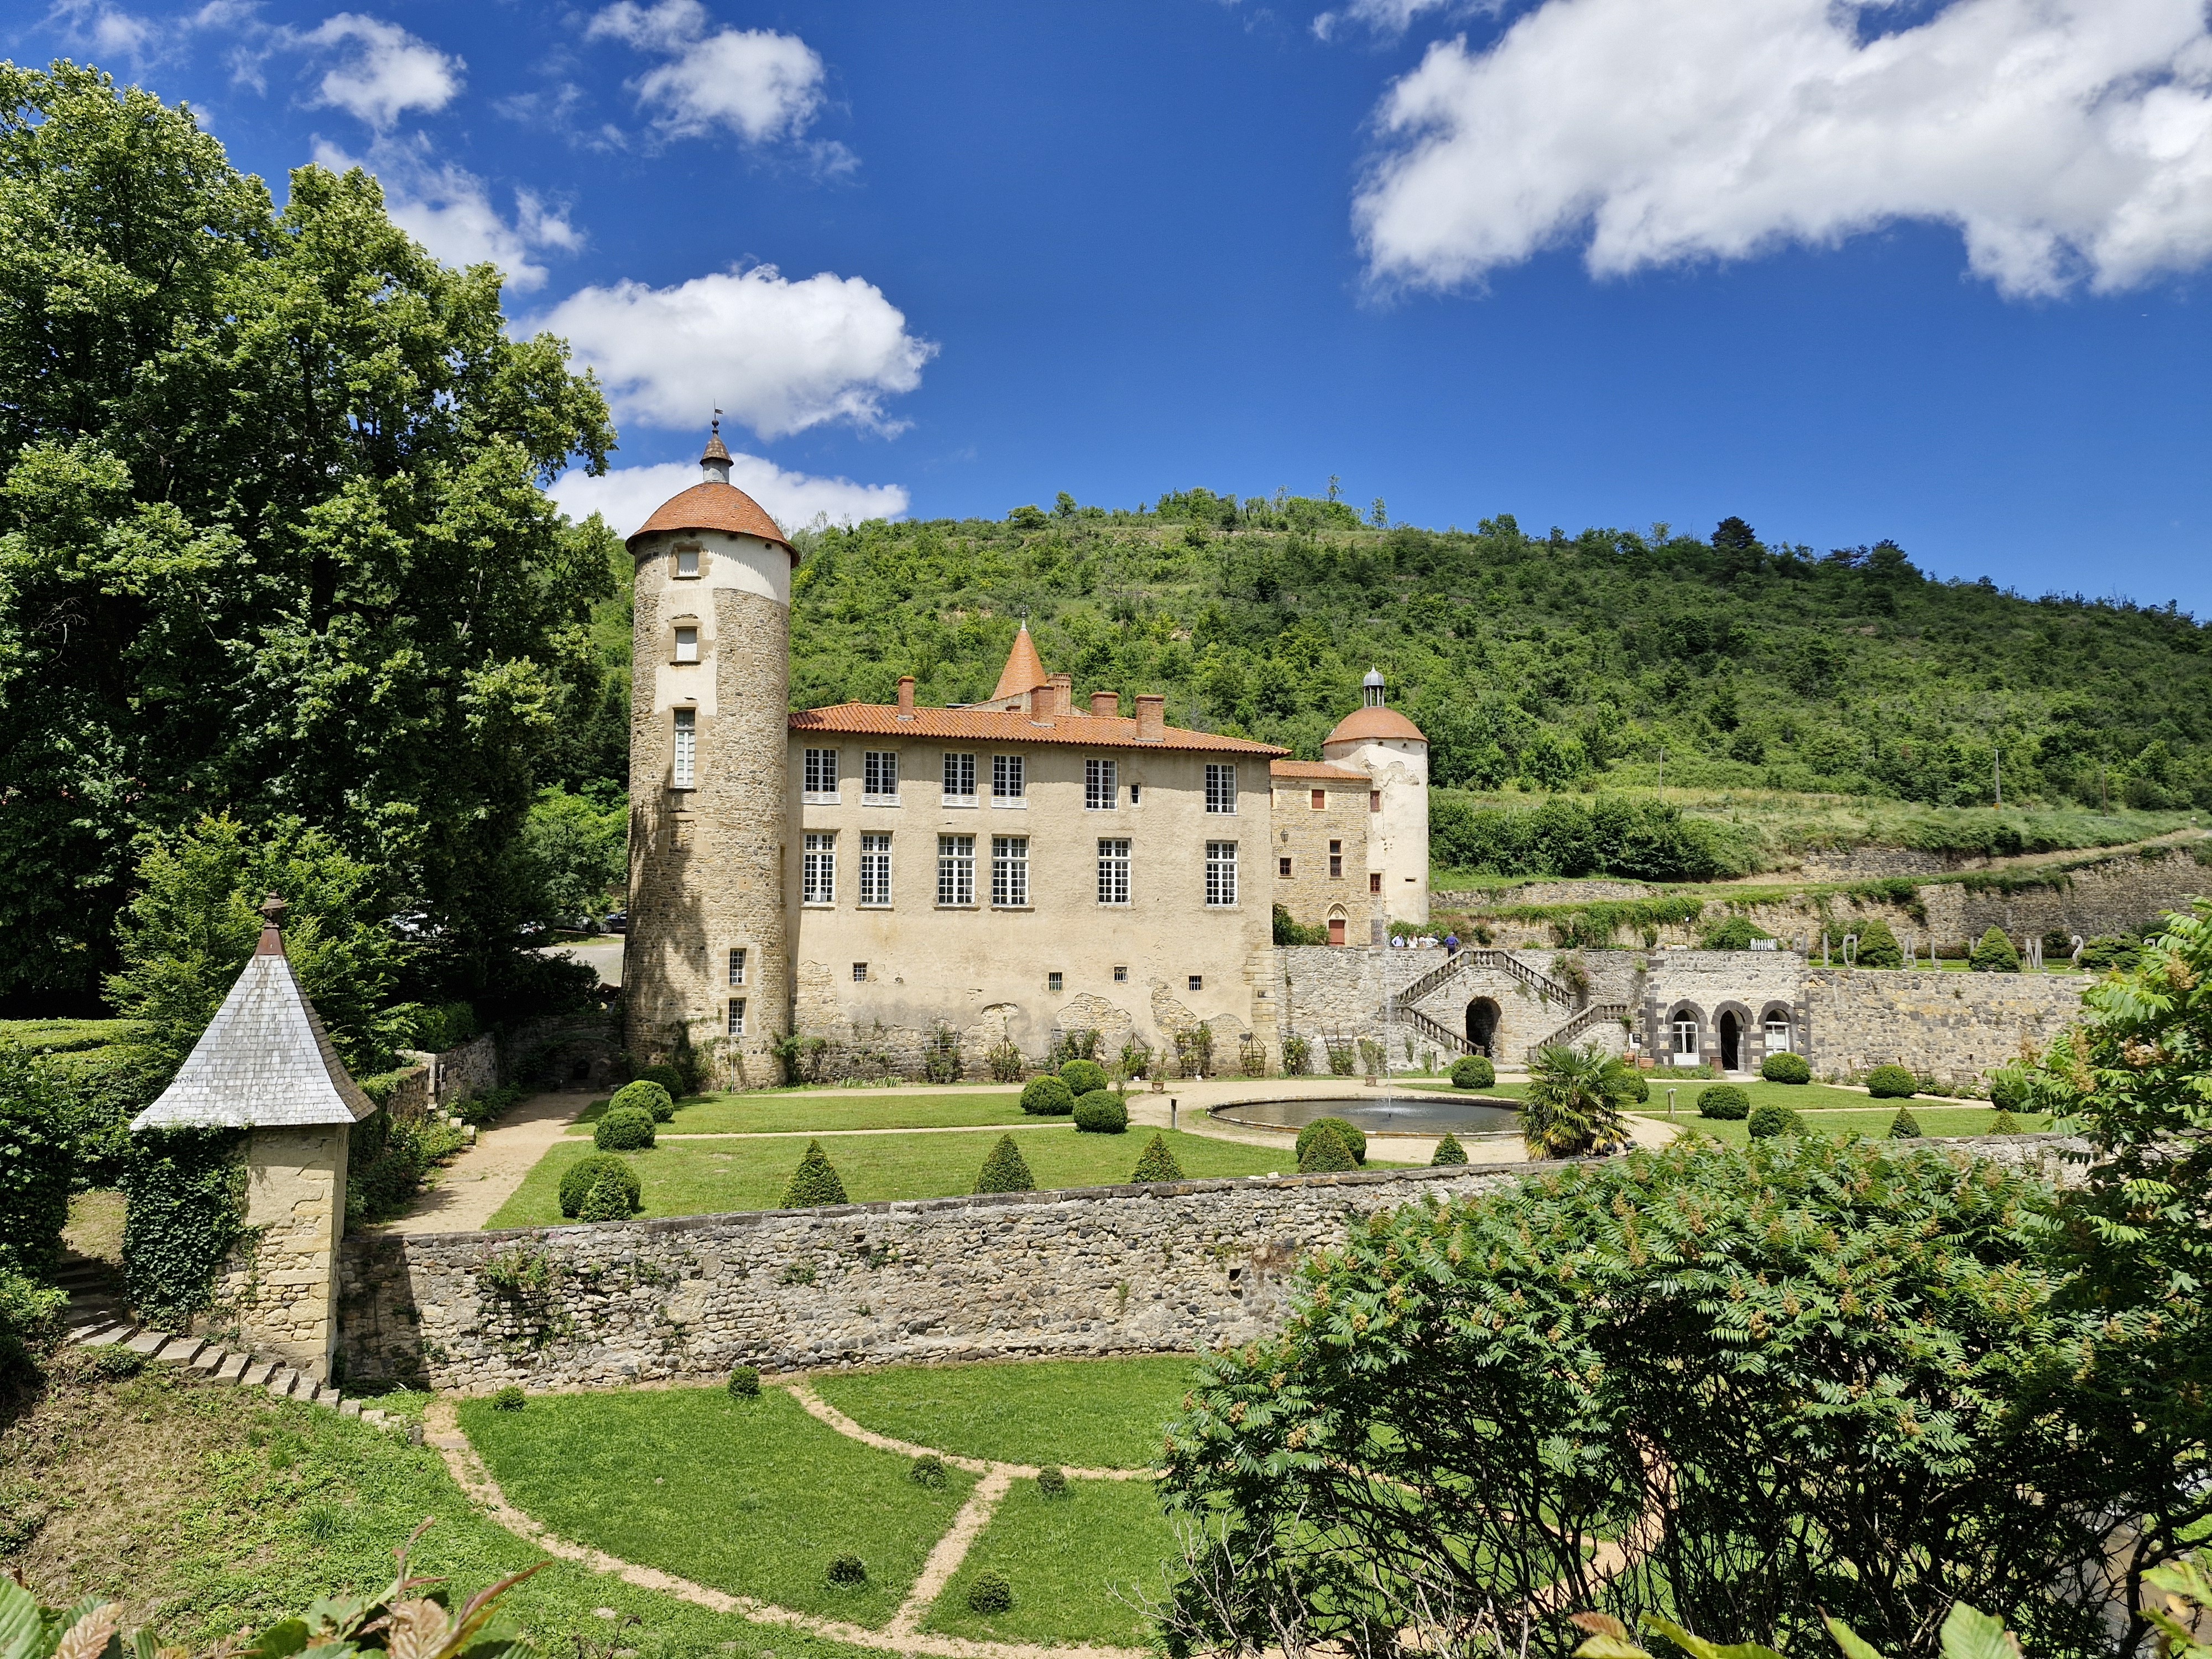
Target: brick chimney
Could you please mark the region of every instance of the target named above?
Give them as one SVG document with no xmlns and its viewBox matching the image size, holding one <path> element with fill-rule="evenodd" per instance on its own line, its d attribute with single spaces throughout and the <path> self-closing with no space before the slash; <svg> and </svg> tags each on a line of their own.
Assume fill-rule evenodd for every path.
<svg viewBox="0 0 2212 1659">
<path fill-rule="evenodd" d="M 1073 685 L 1072 674 L 1060 673 L 1048 677 L 1052 699 L 1048 712 L 1055 715 L 1067 715 L 1073 713 Z"/>
<path fill-rule="evenodd" d="M 1164 740 L 1164 696 L 1161 694 L 1139 694 L 1134 697 L 1139 742 L 1158 743 Z"/>
<path fill-rule="evenodd" d="M 1090 695 L 1090 713 L 1094 717 L 1116 717 L 1119 711 L 1119 696 L 1115 691 L 1094 690 Z"/>
<path fill-rule="evenodd" d="M 1055 689 L 1049 683 L 1030 689 L 1024 695 L 1024 706 L 1029 714 L 1034 719 L 1048 718 L 1052 714 Z"/>
<path fill-rule="evenodd" d="M 910 718 L 914 714 L 915 679 L 913 675 L 903 675 L 899 678 L 897 703 L 902 717 Z"/>
</svg>

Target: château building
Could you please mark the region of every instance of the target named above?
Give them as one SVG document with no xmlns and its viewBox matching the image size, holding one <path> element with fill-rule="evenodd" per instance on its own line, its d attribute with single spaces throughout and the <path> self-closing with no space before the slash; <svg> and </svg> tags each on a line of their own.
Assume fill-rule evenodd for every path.
<svg viewBox="0 0 2212 1659">
<path fill-rule="evenodd" d="M 1109 1055 L 1131 1040 L 1158 1051 L 1202 1021 L 1231 1054 L 1243 1038 L 1275 1048 L 1282 979 L 1273 946 L 1275 906 L 1338 945 L 1382 943 L 1391 922 L 1428 919 L 1427 744 L 1415 724 L 1389 706 L 1379 672 L 1311 763 L 1270 744 L 1169 725 L 1162 694 L 1074 688 L 1069 675 L 1048 673 L 1024 624 L 989 699 L 961 708 L 921 707 L 907 676 L 896 702 L 788 711 L 789 605 L 797 551 L 764 510 L 729 482 L 730 458 L 717 434 L 702 455 L 703 480 L 662 505 L 628 540 L 635 562 L 629 914 L 624 967 L 628 1046 L 642 1059 L 690 1044 L 734 1082 L 774 1080 L 775 1045 L 792 1032 L 864 1043 L 911 1058 L 949 1033 L 969 1063 L 1002 1039 L 1039 1056 L 1059 1030 L 1097 1030 Z"/>
</svg>

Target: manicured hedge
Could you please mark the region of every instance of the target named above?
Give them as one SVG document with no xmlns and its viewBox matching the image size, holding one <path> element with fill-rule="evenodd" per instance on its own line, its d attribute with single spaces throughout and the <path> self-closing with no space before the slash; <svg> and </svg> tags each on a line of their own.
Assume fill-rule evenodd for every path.
<svg viewBox="0 0 2212 1659">
<path fill-rule="evenodd" d="M 1793 1053 L 1784 1052 L 1767 1055 L 1761 1065 L 1761 1077 L 1767 1081 L 1786 1085 L 1805 1085 L 1811 1081 L 1811 1071 L 1808 1062 L 1802 1056 Z"/>
<path fill-rule="evenodd" d="M 1094 1060 L 1079 1058 L 1067 1061 L 1060 1067 L 1059 1076 L 1074 1097 L 1078 1097 L 1106 1088 L 1109 1079 L 1104 1067 Z"/>
<path fill-rule="evenodd" d="M 1905 1099 L 1913 1097 L 1917 1090 L 1917 1081 L 1912 1073 L 1901 1066 L 1884 1065 L 1875 1067 L 1867 1074 L 1865 1081 L 1869 1095 L 1877 1099 Z"/>
<path fill-rule="evenodd" d="M 673 1096 L 669 1089 L 656 1080 L 641 1078 L 618 1090 L 610 1101 L 608 1110 L 635 1109 L 645 1111 L 655 1124 L 672 1121 L 674 1111 Z"/>
<path fill-rule="evenodd" d="M 1024 1157 L 1011 1134 L 1002 1134 L 983 1164 L 975 1191 L 979 1194 L 1035 1191 L 1035 1182 Z"/>
<path fill-rule="evenodd" d="M 1455 1089 L 1471 1090 L 1491 1088 L 1495 1083 L 1495 1069 L 1491 1060 L 1480 1055 L 1468 1055 L 1456 1060 L 1450 1069 L 1450 1079 Z"/>
<path fill-rule="evenodd" d="M 559 1204 L 563 1217 L 580 1218 L 586 1200 L 603 1179 L 612 1178 L 623 1188 L 626 1194 L 627 1212 L 635 1212 L 641 1205 L 641 1181 L 626 1160 L 607 1154 L 596 1152 L 576 1161 L 562 1176 L 558 1188 Z"/>
<path fill-rule="evenodd" d="M 1751 1139 L 1768 1139 L 1787 1133 L 1800 1133 L 1801 1127 L 1796 1114 L 1791 1109 L 1771 1103 L 1763 1103 L 1752 1109 L 1749 1115 L 1747 1127 Z"/>
<path fill-rule="evenodd" d="M 1080 1132 L 1118 1134 L 1126 1132 L 1128 1122 L 1127 1109 L 1123 1097 L 1108 1090 L 1101 1089 L 1085 1094 L 1076 1103 L 1073 1113 L 1076 1128 Z"/>
<path fill-rule="evenodd" d="M 1295 1151 L 1302 1168 L 1313 1141 L 1324 1125 L 1332 1127 L 1356 1164 L 1364 1164 L 1367 1155 L 1367 1142 L 1364 1133 L 1347 1121 L 1339 1117 L 1323 1117 L 1305 1127 L 1297 1139 Z"/>
<path fill-rule="evenodd" d="M 1699 1115 L 1708 1119 L 1723 1121 L 1741 1121 L 1748 1116 L 1750 1109 L 1749 1097 L 1742 1088 L 1730 1084 L 1719 1084 L 1700 1090 L 1695 1104 Z"/>
<path fill-rule="evenodd" d="M 645 1110 L 635 1107 L 610 1108 L 595 1126 L 593 1139 L 595 1146 L 602 1151 L 628 1151 L 650 1148 L 655 1145 L 654 1119 Z"/>
<path fill-rule="evenodd" d="M 1075 1109 L 1075 1096 L 1068 1085 L 1057 1076 L 1042 1076 L 1030 1081 L 1023 1091 L 1020 1102 L 1023 1113 L 1034 1115 L 1070 1115 Z"/>
</svg>

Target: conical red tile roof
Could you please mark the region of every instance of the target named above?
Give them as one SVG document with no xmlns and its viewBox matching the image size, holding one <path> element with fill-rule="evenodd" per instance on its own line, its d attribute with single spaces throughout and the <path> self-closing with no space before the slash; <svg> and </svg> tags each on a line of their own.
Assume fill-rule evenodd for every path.
<svg viewBox="0 0 2212 1659">
<path fill-rule="evenodd" d="M 992 701 L 1021 695 L 1048 684 L 1048 679 L 1025 623 L 1021 626 L 992 696 Z"/>
<path fill-rule="evenodd" d="M 708 530 L 751 535 L 792 550 L 786 537 L 770 516 L 744 492 L 726 483 L 705 482 L 685 489 L 662 505 L 627 540 L 632 547 L 641 538 L 659 532 L 689 530 Z"/>
</svg>

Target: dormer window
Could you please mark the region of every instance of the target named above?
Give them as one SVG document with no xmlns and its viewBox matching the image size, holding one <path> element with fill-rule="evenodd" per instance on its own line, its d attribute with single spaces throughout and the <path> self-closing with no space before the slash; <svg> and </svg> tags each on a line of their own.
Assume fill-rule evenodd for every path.
<svg viewBox="0 0 2212 1659">
<path fill-rule="evenodd" d="M 679 579 L 696 579 L 701 575 L 702 549 L 693 546 L 676 549 L 674 575 Z"/>
<path fill-rule="evenodd" d="M 699 628 L 695 624 L 677 626 L 674 629 L 674 659 L 678 664 L 696 663 L 700 660 L 699 647 Z"/>
</svg>

